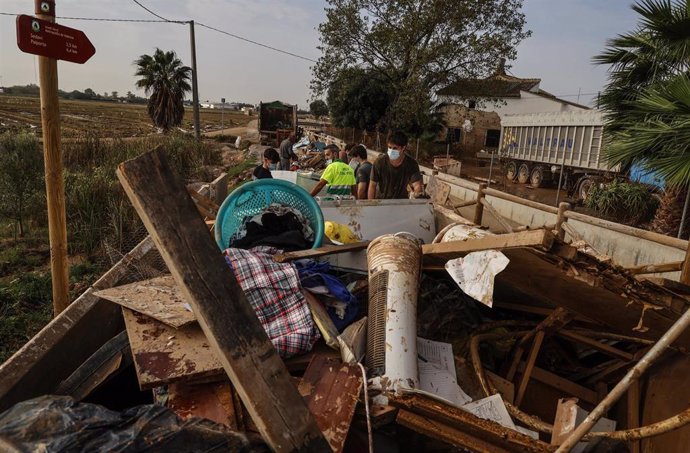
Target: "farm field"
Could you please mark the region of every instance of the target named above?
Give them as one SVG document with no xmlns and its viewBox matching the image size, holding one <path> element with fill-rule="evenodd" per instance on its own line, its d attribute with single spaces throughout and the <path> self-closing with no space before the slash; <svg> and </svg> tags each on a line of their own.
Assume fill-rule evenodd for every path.
<svg viewBox="0 0 690 453">
<path fill-rule="evenodd" d="M 60 99 L 60 106 L 62 137 L 66 139 L 80 137 L 85 131 L 97 133 L 100 138 L 117 137 L 139 137 L 157 133 L 146 111 L 146 105 L 96 101 L 70 100 Z M 41 129 L 40 110 L 40 101 L 38 97 L 25 97 L 0 94 L 0 132 L 13 127 Z M 201 128 L 203 132 L 221 130 L 221 121 L 226 128 L 244 126 L 254 118 L 239 112 L 225 110 L 223 114 L 217 109 L 201 109 L 200 116 Z M 193 113 L 191 107 L 186 107 L 184 120 L 181 128 L 186 131 L 193 131 Z"/>
</svg>

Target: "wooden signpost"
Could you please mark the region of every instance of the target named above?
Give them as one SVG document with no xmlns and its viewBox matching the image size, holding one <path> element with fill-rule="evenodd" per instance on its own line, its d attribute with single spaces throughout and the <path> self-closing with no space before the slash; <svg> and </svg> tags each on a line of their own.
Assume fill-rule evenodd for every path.
<svg viewBox="0 0 690 453">
<path fill-rule="evenodd" d="M 59 116 L 57 59 L 79 63 L 84 63 L 95 53 L 95 49 L 83 32 L 54 23 L 55 19 L 55 2 L 51 0 L 35 0 L 35 17 L 23 15 L 17 17 L 17 42 L 19 49 L 25 52 L 38 55 L 41 111 L 48 217 L 51 259 L 52 296 L 55 316 L 69 305 L 69 269 L 67 259 L 67 241 L 65 203 Z"/>
</svg>

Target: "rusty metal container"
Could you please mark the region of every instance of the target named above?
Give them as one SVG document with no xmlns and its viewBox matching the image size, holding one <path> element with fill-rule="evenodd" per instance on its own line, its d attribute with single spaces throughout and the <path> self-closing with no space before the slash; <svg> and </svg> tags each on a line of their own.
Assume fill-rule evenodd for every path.
<svg viewBox="0 0 690 453">
<path fill-rule="evenodd" d="M 422 253 L 420 241 L 414 236 L 408 233 L 398 233 L 381 236 L 371 242 L 367 251 L 369 278 L 369 314 L 367 341 L 367 365 L 372 375 L 384 375 L 387 389 L 394 390 L 401 388 L 417 388 L 419 384 L 417 357 L 417 321 L 416 317 Z"/>
</svg>

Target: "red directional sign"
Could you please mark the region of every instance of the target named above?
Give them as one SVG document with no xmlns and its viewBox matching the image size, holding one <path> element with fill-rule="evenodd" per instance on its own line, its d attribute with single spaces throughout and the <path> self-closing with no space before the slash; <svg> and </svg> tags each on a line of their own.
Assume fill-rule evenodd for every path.
<svg viewBox="0 0 690 453">
<path fill-rule="evenodd" d="M 16 18 L 17 40 L 18 47 L 24 52 L 71 62 L 83 64 L 95 54 L 95 49 L 90 41 L 82 31 L 26 15 L 21 15 Z"/>
</svg>

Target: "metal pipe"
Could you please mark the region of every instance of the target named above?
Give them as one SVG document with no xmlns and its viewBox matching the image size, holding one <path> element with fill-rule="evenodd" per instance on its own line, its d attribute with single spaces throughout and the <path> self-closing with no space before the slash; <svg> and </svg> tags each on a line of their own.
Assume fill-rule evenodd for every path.
<svg viewBox="0 0 690 453">
<path fill-rule="evenodd" d="M 597 406 L 587 417 L 565 440 L 556 451 L 556 453 L 562 453 L 569 452 L 595 424 L 627 390 L 633 382 L 640 378 L 644 373 L 660 356 L 685 330 L 690 324 L 690 309 L 683 314 L 659 340 L 625 376 L 614 388 Z"/>
</svg>

